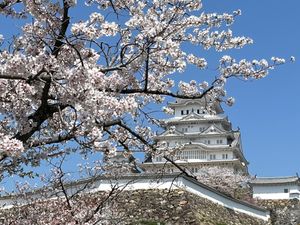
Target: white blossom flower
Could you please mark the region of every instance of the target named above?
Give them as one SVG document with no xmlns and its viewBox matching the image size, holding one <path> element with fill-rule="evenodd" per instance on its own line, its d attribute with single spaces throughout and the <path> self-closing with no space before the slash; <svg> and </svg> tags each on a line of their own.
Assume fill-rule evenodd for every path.
<svg viewBox="0 0 300 225">
<path fill-rule="evenodd" d="M 269 65 L 267 60 L 263 59 L 261 59 L 259 63 L 261 66 L 267 68 Z"/>
<path fill-rule="evenodd" d="M 200 88 L 205 90 L 206 89 L 210 86 L 209 85 L 207 81 L 203 81 L 200 85 L 199 83 Z"/>
<path fill-rule="evenodd" d="M 294 56 L 291 56 L 290 59 L 291 62 L 295 62 L 295 60 L 296 60 Z"/>
<path fill-rule="evenodd" d="M 235 11 L 233 11 L 234 16 L 235 15 L 239 15 L 238 16 L 242 14 L 241 10 L 239 9 Z"/>
<path fill-rule="evenodd" d="M 226 103 L 228 106 L 232 106 L 235 102 L 235 99 L 233 97 L 229 97 L 226 101 Z"/>
<path fill-rule="evenodd" d="M 1 43 L 0 58 L 0 100 L 0 155 L 13 158 L 21 156 L 20 162 L 30 165 L 32 161 L 37 164 L 46 159 L 48 155 L 59 151 L 63 154 L 78 153 L 89 155 L 103 153 L 105 160 L 104 165 L 86 165 L 85 169 L 104 168 L 105 172 L 112 171 L 113 164 L 109 158 L 115 155 L 117 150 L 131 149 L 153 154 L 154 133 L 150 128 L 154 124 L 160 124 L 152 116 L 147 106 L 162 103 L 168 95 L 173 96 L 196 97 L 206 93 L 205 98 L 210 99 L 205 113 L 216 114 L 211 105 L 214 99 L 232 105 L 235 99 L 226 97 L 226 80 L 232 77 L 246 80 L 259 79 L 267 75 L 269 70 L 278 65 L 284 63 L 284 59 L 273 57 L 271 61 L 238 59 L 225 55 L 220 60 L 216 70 L 210 69 L 213 73 L 208 82 L 198 79 L 192 80 L 184 77 L 179 82 L 174 74 L 185 71 L 190 64 L 200 69 L 207 69 L 207 61 L 202 56 L 203 50 L 211 49 L 217 51 L 222 51 L 241 48 L 254 42 L 251 38 L 243 36 L 235 36 L 233 31 L 226 26 L 231 25 L 241 12 L 237 10 L 232 13 L 206 13 L 200 9 L 202 5 L 201 1 L 181 0 L 156 0 L 152 1 L 116 0 L 87 0 L 85 4 L 98 6 L 101 11 L 92 13 L 86 18 L 86 13 L 69 15 L 65 7 L 86 7 L 74 0 L 63 1 L 67 4 L 58 4 L 58 1 L 40 0 L 23 0 L 16 4 L 9 4 L 0 10 L 2 14 L 11 18 L 27 17 L 33 20 L 23 20 L 24 26 L 9 47 Z M 173 109 L 164 106 L 163 112 L 174 114 Z M 12 171 L 21 164 L 8 158 L 7 162 L 16 162 Z M 62 219 L 58 224 L 74 224 Z M 167 154 L 171 154 L 174 149 L 167 147 Z M 53 172 L 56 177 L 62 175 L 58 170 Z M 62 20 L 66 16 L 70 16 L 71 20 Z M 4 37 L 0 34 L 0 44 Z M 178 91 L 173 87 L 178 84 Z M 74 139 L 78 146 L 74 147 Z M 50 222 L 41 221 L 46 225 Z M 86 10 L 82 9 L 87 12 L 95 9 Z"/>
<path fill-rule="evenodd" d="M 167 114 L 173 115 L 174 114 L 174 110 L 172 108 L 168 107 L 164 107 L 162 108 L 163 112 L 165 112 Z"/>
<path fill-rule="evenodd" d="M 90 15 L 90 22 L 92 23 L 97 23 L 95 22 L 100 23 L 104 22 L 104 17 L 99 13 L 95 12 L 91 14 Z"/>
<path fill-rule="evenodd" d="M 283 58 L 276 57 L 272 57 L 271 59 L 274 63 L 281 64 L 285 63 L 285 59 Z"/>
</svg>

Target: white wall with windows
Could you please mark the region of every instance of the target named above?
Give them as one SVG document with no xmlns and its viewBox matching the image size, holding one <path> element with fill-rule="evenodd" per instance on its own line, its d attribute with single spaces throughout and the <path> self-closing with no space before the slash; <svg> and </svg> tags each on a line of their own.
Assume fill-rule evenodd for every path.
<svg viewBox="0 0 300 225">
<path fill-rule="evenodd" d="M 175 117 L 180 117 L 188 115 L 193 112 L 196 114 L 206 114 L 206 112 L 204 108 L 199 106 L 199 104 L 188 104 L 188 105 L 176 108 L 175 111 Z"/>
<path fill-rule="evenodd" d="M 209 125 L 205 123 L 201 124 L 199 124 L 193 123 L 195 124 L 180 124 L 176 126 L 176 130 L 183 133 L 197 133 L 202 132 L 208 128 L 209 126 Z"/>
<path fill-rule="evenodd" d="M 205 144 L 208 145 L 227 145 L 227 141 L 226 137 L 212 137 L 208 138 L 204 137 L 200 139 L 200 142 Z"/>
<path fill-rule="evenodd" d="M 177 145 L 181 145 L 186 144 L 191 142 L 196 143 L 202 143 L 206 145 L 227 145 L 227 139 L 224 137 L 219 137 L 213 138 L 209 137 L 192 137 L 188 138 L 174 139 L 167 139 L 159 141 L 162 143 L 164 142 L 166 146 L 174 147 Z"/>
<path fill-rule="evenodd" d="M 252 185 L 253 194 L 253 198 L 266 199 L 291 199 L 296 198 L 300 199 L 300 186 L 296 184 L 290 184 L 286 183 L 288 184 L 276 184 L 256 185 Z"/>
<path fill-rule="evenodd" d="M 199 124 L 195 123 L 190 123 L 192 124 L 179 124 L 176 126 L 176 130 L 183 133 L 201 133 L 207 129 L 207 128 L 211 126 L 211 124 L 207 123 L 203 123 Z M 220 123 L 216 123 L 215 126 L 219 127 L 223 127 L 222 126 Z"/>
<path fill-rule="evenodd" d="M 192 137 L 192 136 L 188 138 L 185 137 L 185 138 L 170 139 L 166 138 L 165 140 L 161 140 L 160 142 L 166 142 L 164 143 L 168 146 L 174 146 L 177 144 L 184 144 L 192 142 L 197 143 L 202 143 L 208 145 L 228 145 L 226 137 Z"/>
<path fill-rule="evenodd" d="M 230 160 L 234 158 L 233 155 L 233 153 L 228 151 L 228 152 L 208 151 L 197 149 L 193 150 L 188 150 L 178 151 L 174 154 L 173 159 L 176 160 L 191 162 L 203 161 L 220 160 Z M 153 159 L 154 162 L 163 162 L 167 161 L 162 157 L 164 156 L 155 156 Z"/>
<path fill-rule="evenodd" d="M 210 152 L 208 155 L 208 159 L 211 160 L 229 160 L 234 159 L 233 154 L 234 153 L 227 151 L 229 152 Z"/>
</svg>

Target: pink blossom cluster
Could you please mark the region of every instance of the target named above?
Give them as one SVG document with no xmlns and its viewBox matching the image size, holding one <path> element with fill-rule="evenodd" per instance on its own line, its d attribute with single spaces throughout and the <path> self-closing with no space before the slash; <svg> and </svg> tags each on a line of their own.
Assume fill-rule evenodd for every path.
<svg viewBox="0 0 300 225">
<path fill-rule="evenodd" d="M 203 54 L 203 50 L 212 49 L 219 51 L 238 49 L 253 42 L 251 38 L 235 35 L 229 27 L 241 13 L 239 9 L 231 13 L 204 13 L 201 0 L 156 0 L 152 1 L 122 0 L 87 0 L 85 6 L 80 6 L 75 0 L 53 1 L 48 0 L 38 1 L 24 0 L 22 1 L 3 1 L 0 5 L 0 13 L 18 20 L 25 17 L 30 20 L 20 20 L 23 25 L 19 33 L 12 39 L 0 36 L 0 65 L 0 115 L 1 151 L 10 156 L 22 155 L 14 165 L 34 161 L 34 165 L 39 165 L 38 161 L 65 153 L 76 152 L 85 153 L 89 152 L 102 153 L 106 157 L 113 157 L 118 150 L 147 152 L 154 151 L 154 132 L 149 127 L 159 124 L 149 107 L 163 102 L 167 96 L 181 98 L 204 98 L 208 99 L 208 111 L 214 113 L 209 107 L 215 101 L 222 101 L 229 105 L 234 104 L 234 98 L 227 96 L 226 83 L 231 76 L 247 80 L 263 78 L 273 67 L 285 63 L 283 59 L 273 57 L 270 62 L 264 59 L 251 61 L 244 59 L 238 60 L 226 55 L 221 58 L 213 75 L 214 80 L 210 83 L 199 78 L 189 81 L 177 81 L 176 74 L 185 72 L 190 63 L 200 69 L 208 69 L 209 65 Z M 89 16 L 79 15 L 73 16 L 72 11 L 75 7 L 89 7 L 92 12 Z M 80 147 L 70 150 L 70 143 Z M 163 111 L 173 113 L 171 109 L 165 107 Z M 8 48 L 7 40 L 12 40 Z"/>
<path fill-rule="evenodd" d="M 22 142 L 8 135 L 6 135 L 2 133 L 0 133 L 0 149 L 2 157 L 5 155 L 14 156 L 19 154 L 23 152 L 24 151 L 24 147 Z"/>
</svg>

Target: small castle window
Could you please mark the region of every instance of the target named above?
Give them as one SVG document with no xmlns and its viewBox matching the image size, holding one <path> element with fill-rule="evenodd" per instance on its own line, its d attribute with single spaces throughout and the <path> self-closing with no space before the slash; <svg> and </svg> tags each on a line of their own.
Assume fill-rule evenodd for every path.
<svg viewBox="0 0 300 225">
<path fill-rule="evenodd" d="M 215 160 L 216 159 L 216 155 L 215 154 L 211 154 L 210 156 L 210 160 Z"/>
<path fill-rule="evenodd" d="M 205 140 L 204 143 L 206 144 L 210 144 L 210 140 Z"/>
<path fill-rule="evenodd" d="M 186 114 L 188 115 L 189 114 L 189 110 L 186 110 Z"/>
<path fill-rule="evenodd" d="M 222 144 L 223 142 L 223 140 L 221 139 L 219 140 L 217 140 L 217 144 Z"/>
<path fill-rule="evenodd" d="M 288 189 L 284 189 L 284 193 L 288 193 L 290 191 Z"/>
<path fill-rule="evenodd" d="M 184 110 L 181 110 L 181 115 L 184 115 Z"/>
<path fill-rule="evenodd" d="M 198 173 L 198 168 L 191 168 L 191 172 L 194 173 Z"/>
</svg>

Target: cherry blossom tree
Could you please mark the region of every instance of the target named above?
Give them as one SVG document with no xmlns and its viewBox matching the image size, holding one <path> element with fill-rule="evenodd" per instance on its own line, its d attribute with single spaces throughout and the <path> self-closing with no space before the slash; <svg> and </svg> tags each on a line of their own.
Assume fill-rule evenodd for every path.
<svg viewBox="0 0 300 225">
<path fill-rule="evenodd" d="M 268 61 L 266 59 L 247 61 L 246 59 L 237 60 L 227 55 L 220 58 L 214 80 L 210 82 L 202 80 L 181 81 L 177 84 L 174 80 L 177 73 L 183 73 L 187 67 L 193 65 L 203 70 L 209 67 L 202 50 L 214 49 L 218 51 L 241 48 L 253 42 L 251 38 L 235 36 L 230 28 L 236 18 L 241 15 L 241 11 L 237 10 L 231 13 L 205 13 L 200 0 L 141 0 L 86 0 L 84 6 L 81 1 L 71 0 L 0 0 L 1 20 L 10 19 L 17 20 L 23 24 L 21 31 L 17 31 L 13 38 L 0 35 L 0 114 L 0 173 L 2 178 L 8 174 L 33 175 L 24 171 L 24 166 L 39 167 L 42 160 L 50 160 L 56 157 L 75 154 L 102 154 L 106 163 L 99 161 L 98 169 L 105 170 L 113 165 L 109 160 L 118 150 L 123 151 L 125 157 L 132 157 L 132 152 L 142 152 L 149 155 L 155 154 L 156 145 L 152 138 L 154 133 L 149 124 L 159 125 L 158 120 L 151 116 L 146 106 L 150 104 L 161 104 L 166 97 L 183 98 L 209 98 L 207 109 L 215 101 L 221 101 L 231 106 L 234 102 L 234 98 L 226 96 L 225 82 L 232 77 L 248 80 L 260 79 L 268 75 L 268 70 L 284 63 L 284 59 L 274 57 Z M 84 13 L 71 16 L 78 6 L 84 12 L 85 7 L 92 12 L 86 19 Z M 170 113 L 171 109 L 163 108 Z"/>
<path fill-rule="evenodd" d="M 32 187 L 28 182 L 22 183 L 17 183 L 16 187 L 17 189 L 15 193 L 9 193 L 9 199 L 5 202 L 12 202 L 5 205 L 1 205 L 0 216 L 0 224 L 7 224 L 17 225 L 48 224 L 55 225 L 64 224 L 108 224 L 129 224 L 129 220 L 128 216 L 130 208 L 128 206 L 130 203 L 131 191 L 124 190 L 130 182 L 124 185 L 118 185 L 115 181 L 111 186 L 111 190 L 97 192 L 93 191 L 94 182 L 98 181 L 93 177 L 82 181 L 70 183 L 66 182 L 68 178 L 64 172 L 62 167 L 63 159 L 56 165 L 54 165 L 53 169 L 47 177 L 41 177 L 45 186 L 41 188 L 32 191 Z M 126 209 L 121 204 L 128 204 Z M 118 176 L 114 178 L 118 181 Z"/>
<path fill-rule="evenodd" d="M 249 201 L 251 198 L 251 191 L 248 183 L 252 177 L 250 175 L 239 172 L 233 172 L 231 168 L 213 166 L 211 167 L 205 167 L 201 168 L 201 169 L 197 175 L 197 179 L 207 185 L 216 189 L 221 192 L 231 196 L 232 197 L 240 199 Z"/>
<path fill-rule="evenodd" d="M 88 176 L 111 172 L 118 175 L 129 172 L 122 164 L 115 163 L 111 160 L 119 150 L 129 161 L 129 166 L 137 170 L 133 152 L 141 152 L 147 155 L 157 154 L 157 144 L 153 141 L 154 131 L 151 127 L 160 125 L 147 106 L 157 104 L 157 109 L 166 98 L 198 99 L 207 98 L 207 111 L 214 113 L 212 105 L 216 100 L 231 106 L 235 99 L 227 96 L 225 86 L 228 79 L 233 78 L 248 80 L 255 80 L 265 77 L 269 70 L 284 63 L 284 59 L 274 57 L 269 60 L 263 59 L 249 61 L 245 59 L 238 60 L 225 54 L 220 59 L 212 81 L 196 80 L 175 82 L 178 73 L 184 73 L 189 66 L 196 66 L 200 71 L 210 68 L 203 52 L 210 49 L 221 52 L 231 49 L 239 49 L 253 42 L 251 38 L 235 36 L 230 28 L 242 11 L 238 10 L 231 13 L 205 13 L 200 0 L 88 0 L 84 1 L 68 0 L 0 0 L 0 11 L 1 21 L 14 20 L 23 25 L 12 37 L 0 33 L 0 180 L 12 174 L 34 176 L 34 167 L 39 167 L 43 161 L 51 162 L 56 159 L 79 154 L 83 156 L 83 161 L 77 172 L 85 171 Z M 34 221 L 41 224 L 96 224 L 105 215 L 112 217 L 115 212 L 112 208 L 106 210 L 107 214 L 100 214 L 106 205 L 107 198 L 116 198 L 120 190 L 116 189 L 109 193 L 87 199 L 81 196 L 81 192 L 71 196 L 64 192 L 65 174 L 61 165 L 53 164 L 54 168 L 48 180 L 40 176 L 45 183 L 57 189 L 63 198 L 52 201 L 41 200 L 23 210 L 19 207 L 8 212 L 7 223 L 18 224 L 18 220 L 30 225 Z M 88 166 L 87 155 L 99 155 L 92 166 Z M 38 209 L 43 211 L 36 211 L 36 218 L 28 218 L 28 213 Z M 32 187 L 24 184 L 19 192 L 27 191 Z M 204 174 L 199 178 L 206 181 L 211 179 Z M 164 107 L 163 112 L 172 113 L 170 108 Z M 11 215 L 20 216 L 15 221 Z M 93 12 L 86 19 L 88 10 Z M 86 208 L 88 204 L 91 210 L 79 210 Z M 58 214 L 57 207 L 61 205 L 61 210 Z M 71 14 L 77 10 L 83 13 Z"/>
</svg>

